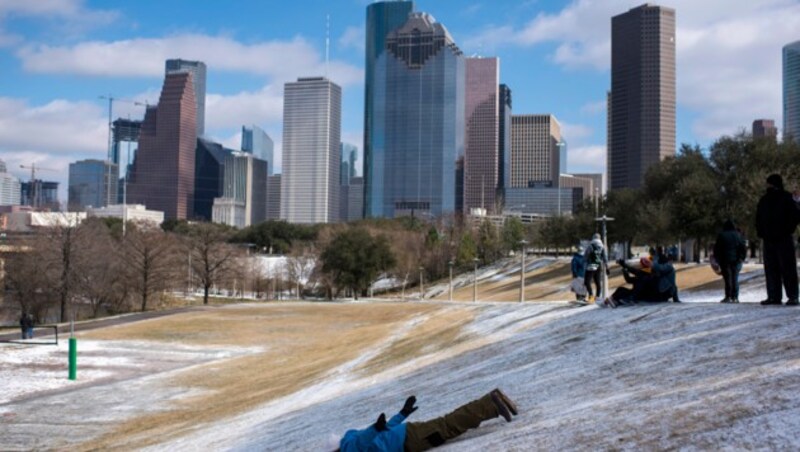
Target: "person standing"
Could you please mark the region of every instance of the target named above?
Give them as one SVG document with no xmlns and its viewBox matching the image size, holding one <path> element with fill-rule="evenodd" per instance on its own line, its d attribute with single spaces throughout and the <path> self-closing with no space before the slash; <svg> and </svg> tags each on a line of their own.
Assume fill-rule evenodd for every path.
<svg viewBox="0 0 800 452">
<path fill-rule="evenodd" d="M 766 179 L 767 187 L 766 192 L 758 202 L 756 216 L 756 228 L 758 236 L 763 242 L 764 269 L 766 280 L 767 298 L 760 303 L 764 305 L 782 305 L 782 286 L 785 290 L 788 299 L 787 306 L 798 306 L 798 279 L 793 235 L 800 220 L 800 210 L 794 201 L 791 194 L 784 189 L 782 177 L 778 174 L 772 174 Z"/>
<path fill-rule="evenodd" d="M 586 265 L 584 281 L 587 291 L 589 302 L 595 301 L 597 296 L 602 296 L 601 272 L 605 269 L 606 274 L 609 274 L 608 263 L 608 259 L 600 234 L 596 233 L 592 236 L 592 239 L 584 254 Z M 593 296 L 592 285 L 592 280 L 595 283 L 596 291 Z"/>
<path fill-rule="evenodd" d="M 584 247 L 579 245 L 571 260 L 571 271 L 573 280 L 571 287 L 575 294 L 576 300 L 580 301 L 586 298 L 585 289 L 584 291 L 585 286 L 584 282 L 586 267 L 586 263 L 584 255 L 585 250 Z"/>
<path fill-rule="evenodd" d="M 739 284 L 738 279 L 747 250 L 745 240 L 737 230 L 733 221 L 729 219 L 724 222 L 722 233 L 721 231 L 718 235 L 713 249 L 714 255 L 719 265 L 725 286 L 725 296 L 721 303 L 739 303 Z"/>
<path fill-rule="evenodd" d="M 21 316 L 19 321 L 22 332 L 22 339 L 33 339 L 33 331 L 34 323 L 32 315 L 28 313 L 23 313 Z"/>
</svg>

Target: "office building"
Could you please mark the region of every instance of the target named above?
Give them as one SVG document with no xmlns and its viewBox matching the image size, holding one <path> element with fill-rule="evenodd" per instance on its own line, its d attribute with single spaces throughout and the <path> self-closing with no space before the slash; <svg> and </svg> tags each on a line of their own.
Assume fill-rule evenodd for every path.
<svg viewBox="0 0 800 452">
<path fill-rule="evenodd" d="M 561 165 L 561 154 L 559 145 L 562 141 L 559 121 L 552 115 L 544 114 L 540 115 L 513 115 L 511 123 L 511 143 L 510 184 L 507 188 L 520 188 L 531 187 L 535 185 L 557 187 L 559 182 L 559 177 Z"/>
<path fill-rule="evenodd" d="M 68 206 L 68 211 L 84 211 L 89 207 L 102 207 L 116 203 L 118 188 L 118 168 L 116 164 L 94 159 L 88 159 L 69 164 Z"/>
<path fill-rule="evenodd" d="M 223 189 L 224 171 L 226 158 L 235 151 L 219 144 L 203 138 L 198 138 L 197 142 L 195 162 L 194 209 L 194 218 L 212 222 L 212 208 L 215 198 L 223 197 Z"/>
<path fill-rule="evenodd" d="M 195 105 L 196 133 L 198 137 L 202 137 L 205 133 L 204 123 L 205 115 L 206 83 L 206 67 L 205 63 L 198 61 L 192 61 L 180 59 L 168 59 L 165 64 L 165 75 L 176 73 L 188 73 L 192 75 L 192 86 L 194 95 Z"/>
<path fill-rule="evenodd" d="M 348 222 L 357 221 L 363 219 L 364 205 L 364 186 L 363 177 L 356 177 L 352 178 L 348 187 L 348 197 L 347 204 L 348 208 L 346 220 Z"/>
<path fill-rule="evenodd" d="M 610 189 L 641 187 L 647 168 L 676 153 L 676 119 L 675 10 L 651 4 L 644 4 L 612 18 L 611 51 L 611 87 L 609 107 L 610 135 L 608 145 L 607 168 Z"/>
<path fill-rule="evenodd" d="M 500 84 L 498 93 L 499 97 L 498 105 L 499 109 L 498 116 L 499 123 L 498 128 L 498 191 L 501 192 L 503 188 L 510 186 L 511 123 L 512 111 L 512 103 L 511 90 L 506 84 Z"/>
<path fill-rule="evenodd" d="M 753 138 L 770 138 L 775 139 L 777 136 L 777 129 L 775 126 L 774 120 L 766 119 L 759 119 L 752 122 L 752 134 Z"/>
<path fill-rule="evenodd" d="M 358 148 L 354 145 L 346 143 L 341 143 L 341 155 L 340 178 L 340 185 L 349 185 L 351 179 L 357 176 L 356 164 Z"/>
<path fill-rule="evenodd" d="M 148 222 L 159 226 L 164 220 L 164 213 L 159 211 L 148 210 L 142 205 L 130 205 L 116 204 L 100 208 L 88 208 L 86 212 L 88 217 L 113 218 L 118 218 L 125 221 L 142 222 Z"/>
<path fill-rule="evenodd" d="M 385 39 L 385 51 L 373 62 L 375 73 L 370 94 L 373 107 L 368 123 L 371 128 L 365 146 L 365 210 L 368 217 L 393 217 L 406 215 L 432 217 L 454 213 L 463 201 L 463 190 L 457 190 L 457 161 L 464 158 L 464 126 L 465 68 L 463 55 L 444 26 L 425 13 L 414 12 L 400 27 L 389 32 Z"/>
<path fill-rule="evenodd" d="M 267 162 L 268 166 L 269 175 L 272 175 L 274 171 L 274 142 L 264 130 L 254 125 L 250 127 L 242 126 L 242 133 L 241 150 L 252 155 L 256 158 Z"/>
<path fill-rule="evenodd" d="M 525 214 L 552 215 L 569 215 L 573 213 L 584 199 L 584 189 L 579 187 L 575 188 L 535 186 L 523 188 L 505 188 L 505 212 L 519 212 Z"/>
<path fill-rule="evenodd" d="M 0 160 L 0 206 L 13 206 L 21 204 L 21 185 L 19 180 L 11 174 L 7 172 L 7 168 L 4 161 Z"/>
<path fill-rule="evenodd" d="M 30 206 L 37 210 L 46 211 L 61 211 L 61 206 L 58 197 L 58 192 L 59 182 L 37 180 L 20 183 L 20 189 L 21 205 Z"/>
<path fill-rule="evenodd" d="M 795 42 L 784 46 L 783 51 L 783 132 L 784 139 L 790 137 L 797 142 L 800 141 L 800 41 Z"/>
<path fill-rule="evenodd" d="M 605 176 L 603 173 L 574 173 L 573 176 L 578 178 L 587 179 L 591 179 L 593 183 L 592 186 L 592 196 L 600 196 L 605 195 L 606 191 Z"/>
<path fill-rule="evenodd" d="M 387 58 L 386 39 L 388 33 L 403 25 L 414 8 L 414 1 L 379 1 L 370 4 L 367 8 L 366 33 L 364 135 L 364 154 L 363 174 L 366 187 L 365 211 L 367 216 L 383 216 L 382 205 L 384 162 L 385 145 L 375 139 L 377 133 L 381 138 L 385 135 L 386 105 L 386 62 Z M 374 149 L 375 144 L 379 145 L 379 149 Z"/>
<path fill-rule="evenodd" d="M 322 77 L 310 77 L 287 83 L 284 92 L 283 158 L 282 163 L 281 218 L 291 223 L 326 223 L 337 222 L 340 217 L 339 205 L 340 195 L 341 87 Z"/>
<path fill-rule="evenodd" d="M 268 177 L 267 192 L 267 220 L 279 220 L 281 217 L 281 174 L 276 174 Z"/>
<path fill-rule="evenodd" d="M 492 213 L 495 213 L 495 197 L 499 183 L 499 148 L 500 143 L 499 132 L 499 60 L 495 58 L 475 58 L 465 58 L 465 126 L 466 132 L 464 170 L 464 210 L 475 208 L 482 208 Z"/>
<path fill-rule="evenodd" d="M 163 211 L 166 219 L 194 219 L 194 200 L 195 170 L 197 139 L 195 113 L 196 109 L 191 74 L 180 72 L 169 74 L 165 78 L 158 106 L 148 107 L 141 128 L 139 138 L 139 148 L 135 157 L 128 186 L 128 203 L 145 205 L 147 209 Z"/>
<path fill-rule="evenodd" d="M 212 221 L 227 224 L 231 226 L 242 228 L 265 221 L 267 216 L 267 162 L 256 158 L 248 153 L 240 152 L 233 152 L 225 157 L 222 183 L 223 187 L 222 196 L 214 199 L 212 207 Z"/>
</svg>

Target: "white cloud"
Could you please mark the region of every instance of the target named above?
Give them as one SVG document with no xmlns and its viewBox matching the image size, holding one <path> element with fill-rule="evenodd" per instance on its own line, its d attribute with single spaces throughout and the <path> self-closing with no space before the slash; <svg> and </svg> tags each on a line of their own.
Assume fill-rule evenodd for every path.
<svg viewBox="0 0 800 452">
<path fill-rule="evenodd" d="M 252 123 L 259 124 L 273 122 L 280 123 L 283 110 L 283 87 L 279 85 L 268 85 L 256 92 L 242 92 L 232 95 L 208 94 L 206 100 L 206 125 L 208 129 L 233 128 Z"/>
<path fill-rule="evenodd" d="M 590 145 L 585 147 L 568 148 L 567 155 L 567 168 L 569 173 L 605 173 L 606 165 L 606 147 L 602 145 Z"/>
<path fill-rule="evenodd" d="M 747 127 L 755 117 L 773 118 L 781 124 L 781 46 L 798 39 L 800 24 L 800 3 L 795 0 L 734 1 L 728 0 L 664 0 L 659 4 L 676 9 L 677 95 L 679 104 L 698 114 L 691 128 L 699 139 L 712 139 L 726 133 L 734 133 L 741 127 Z M 467 41 L 467 45 L 500 46 L 508 45 L 529 46 L 553 42 L 556 47 L 550 58 L 556 65 L 569 69 L 609 70 L 610 62 L 610 18 L 642 3 L 638 0 L 575 0 L 556 13 L 539 13 L 523 27 L 499 26 L 488 28 Z"/>
<path fill-rule="evenodd" d="M 602 100 L 600 101 L 592 102 L 585 104 L 580 108 L 580 113 L 588 115 L 597 115 L 606 112 L 607 106 L 607 100 Z"/>
<path fill-rule="evenodd" d="M 140 38 L 108 42 L 104 41 L 88 41 L 69 46 L 31 45 L 21 48 L 17 53 L 26 71 L 37 73 L 48 73 L 105 76 L 162 77 L 165 59 L 178 57 L 187 59 L 204 61 L 211 71 L 226 71 L 265 75 L 279 81 L 293 80 L 299 77 L 325 74 L 326 66 L 318 50 L 303 38 L 297 37 L 289 41 L 272 41 L 253 44 L 244 44 L 225 36 L 211 36 L 200 34 L 183 34 L 161 38 Z M 331 61 L 328 67 L 331 80 L 341 85 L 349 85 L 363 81 L 363 70 L 339 61 Z"/>
<path fill-rule="evenodd" d="M 338 41 L 338 46 L 343 49 L 347 49 L 351 48 L 363 52 L 365 48 L 366 33 L 364 26 L 351 26 L 346 28 L 344 32 Z"/>
<path fill-rule="evenodd" d="M 591 127 L 581 124 L 574 124 L 560 121 L 561 131 L 561 136 L 569 143 L 582 143 L 583 140 L 593 135 L 593 130 Z"/>
<path fill-rule="evenodd" d="M 119 12 L 112 10 L 105 10 L 86 8 L 84 0 L 38 0 L 34 1 L 24 0 L 0 0 L 0 22 L 9 17 L 27 17 L 50 20 L 54 28 L 66 34 L 76 36 L 89 29 L 112 24 L 120 17 Z M 2 45 L 2 39 L 0 39 L 0 45 Z"/>
</svg>

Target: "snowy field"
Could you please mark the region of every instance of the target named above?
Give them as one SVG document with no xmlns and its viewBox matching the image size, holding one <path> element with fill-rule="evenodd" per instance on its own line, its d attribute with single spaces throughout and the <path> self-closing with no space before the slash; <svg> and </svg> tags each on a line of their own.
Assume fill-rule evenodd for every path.
<svg viewBox="0 0 800 452">
<path fill-rule="evenodd" d="M 576 308 L 565 302 L 515 303 L 466 303 L 424 302 L 437 310 L 413 315 L 387 329 L 382 339 L 311 380 L 305 387 L 229 416 L 199 423 L 145 450 L 272 450 L 279 451 L 332 450 L 346 429 L 366 427 L 382 412 L 392 416 L 410 394 L 417 395 L 419 408 L 409 421 L 429 420 L 499 387 L 517 402 L 521 413 L 510 424 L 497 418 L 443 446 L 440 451 L 488 450 L 800 450 L 800 345 L 797 341 L 800 308 L 762 307 L 754 303 L 721 305 L 719 290 L 703 289 L 683 292 L 684 304 L 659 304 L 616 309 Z M 57 347 L 0 344 L 0 450 L 62 449 L 83 450 L 86 443 L 147 412 L 166 412 L 204 394 L 201 389 L 181 385 L 179 376 L 191 372 L 198 377 L 226 371 L 226 364 L 239 357 L 256 356 L 279 344 L 266 343 L 234 346 L 229 343 L 184 346 L 177 341 L 79 339 L 79 381 L 68 381 L 66 340 Z M 426 347 L 408 356 L 400 356 L 378 370 L 365 364 L 393 353 L 435 316 L 467 319 L 452 342 Z M 763 272 L 749 267 L 743 275 L 742 299 L 755 301 L 764 296 Z M 274 315 L 273 306 L 294 310 L 292 303 L 271 303 L 246 309 L 264 309 L 263 316 Z M 231 316 L 241 307 L 231 306 L 218 309 L 219 316 Z M 487 279 L 510 271 L 507 267 L 487 270 Z M 346 309 L 353 304 L 324 305 L 326 310 Z M 395 304 L 401 309 L 417 309 L 422 303 Z M 120 443 L 118 449 L 142 449 Z M 372 309 L 367 302 L 358 309 Z"/>
</svg>

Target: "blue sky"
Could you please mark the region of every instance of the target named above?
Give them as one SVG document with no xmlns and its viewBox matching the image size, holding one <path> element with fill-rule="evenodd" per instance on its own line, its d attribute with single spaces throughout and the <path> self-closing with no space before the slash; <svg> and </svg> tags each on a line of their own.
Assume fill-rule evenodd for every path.
<svg viewBox="0 0 800 452">
<path fill-rule="evenodd" d="M 66 183 L 68 162 L 84 158 L 104 158 L 107 151 L 107 105 L 97 96 L 111 94 L 116 98 L 156 103 L 163 79 L 164 58 L 202 59 L 208 66 L 206 128 L 209 136 L 232 147 L 239 145 L 239 131 L 242 124 L 255 124 L 265 129 L 281 149 L 282 84 L 298 77 L 325 74 L 326 15 L 330 14 L 330 78 L 343 87 L 343 140 L 362 148 L 364 40 L 365 0 L 297 0 L 293 2 L 164 0 L 158 1 L 0 0 L 0 156 L 19 177 L 29 177 L 18 165 L 33 163 L 57 170 L 42 176 Z M 605 95 L 610 83 L 610 18 L 643 2 L 614 0 L 555 1 L 551 0 L 417 0 L 416 10 L 428 12 L 447 27 L 466 55 L 498 56 L 501 61 L 501 80 L 512 88 L 515 113 L 554 113 L 559 120 L 569 145 L 568 170 L 577 172 L 605 170 Z M 719 135 L 736 133 L 757 118 L 773 118 L 781 125 L 781 46 L 800 39 L 800 0 L 666 0 L 660 4 L 677 9 L 678 142 L 709 144 Z M 142 108 L 123 101 L 114 104 L 114 116 L 141 118 Z"/>
</svg>

